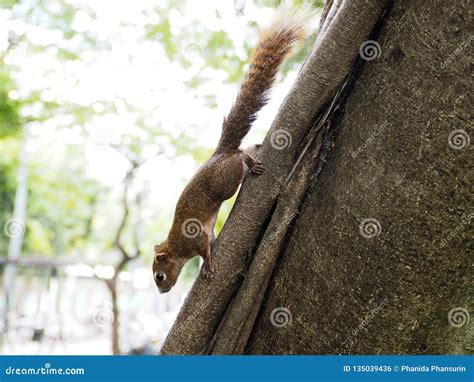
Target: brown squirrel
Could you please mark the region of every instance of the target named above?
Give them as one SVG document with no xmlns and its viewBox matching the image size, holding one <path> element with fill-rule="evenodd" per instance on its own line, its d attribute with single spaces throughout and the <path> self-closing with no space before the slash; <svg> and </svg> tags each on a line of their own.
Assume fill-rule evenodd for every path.
<svg viewBox="0 0 474 382">
<path fill-rule="evenodd" d="M 199 169 L 187 185 L 178 200 L 171 229 L 166 240 L 160 244 L 154 246 L 153 276 L 160 293 L 166 293 L 174 286 L 184 264 L 196 255 L 203 257 L 203 274 L 210 278 L 214 272 L 211 259 L 211 248 L 215 240 L 214 228 L 218 212 L 222 203 L 234 195 L 248 171 L 256 175 L 263 173 L 264 166 L 256 157 L 258 144 L 244 150 L 239 148 L 242 140 L 249 131 L 258 111 L 268 102 L 268 95 L 280 66 L 297 42 L 305 39 L 305 24 L 309 16 L 303 12 L 296 12 L 291 14 L 280 14 L 268 28 L 261 35 L 252 58 L 250 67 L 242 84 L 236 100 L 223 124 L 221 136 L 214 153 Z"/>
</svg>

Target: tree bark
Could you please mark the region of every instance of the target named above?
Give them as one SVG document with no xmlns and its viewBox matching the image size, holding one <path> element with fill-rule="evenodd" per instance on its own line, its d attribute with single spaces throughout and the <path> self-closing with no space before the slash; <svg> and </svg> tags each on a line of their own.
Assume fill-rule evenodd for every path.
<svg viewBox="0 0 474 382">
<path fill-rule="evenodd" d="M 465 353 L 470 351 L 469 311 L 472 307 L 469 246 L 465 239 L 471 219 L 472 195 L 469 191 L 469 160 L 470 82 L 468 50 L 472 40 L 469 28 L 470 4 L 438 1 L 414 2 L 396 1 L 386 14 L 386 1 L 334 1 L 326 14 L 321 33 L 291 92 L 285 101 L 263 145 L 262 159 L 268 170 L 263 177 L 246 179 L 232 212 L 217 242 L 215 256 L 217 272 L 215 280 L 197 279 L 162 349 L 163 354 L 213 353 L 222 354 L 370 354 L 379 353 L 440 354 Z M 455 309 L 463 311 L 464 325 L 452 324 Z M 291 144 L 280 150 L 275 135 L 282 134 Z M 363 65 L 353 68 L 360 49 Z M 368 39 L 377 41 L 364 51 Z"/>
<path fill-rule="evenodd" d="M 283 254 L 247 349 L 249 353 L 327 354 L 332 353 L 357 354 L 378 353 L 445 354 L 470 352 L 469 338 L 472 334 L 467 326 L 458 328 L 449 325 L 448 317 L 450 310 L 461 307 L 468 311 L 472 306 L 472 280 L 469 275 L 470 256 L 465 238 L 469 229 L 465 226 L 444 248 L 439 245 L 461 222 L 463 214 L 470 215 L 472 202 L 469 190 L 468 158 L 470 146 L 458 151 L 449 146 L 448 137 L 456 129 L 470 130 L 467 121 L 469 82 L 469 58 L 460 54 L 446 67 L 442 64 L 469 36 L 467 18 L 459 17 L 469 13 L 467 5 L 432 2 L 420 6 L 415 2 L 397 2 L 389 15 L 378 39 L 382 52 L 381 57 L 366 64 L 347 102 L 331 158 L 323 169 L 316 187 L 308 194 L 286 250 Z M 291 314 L 291 323 L 281 328 L 273 326 L 269 318 L 277 307 L 285 307 Z M 380 225 L 379 235 L 361 234 L 360 226 L 365 219 L 376 219 Z"/>
</svg>

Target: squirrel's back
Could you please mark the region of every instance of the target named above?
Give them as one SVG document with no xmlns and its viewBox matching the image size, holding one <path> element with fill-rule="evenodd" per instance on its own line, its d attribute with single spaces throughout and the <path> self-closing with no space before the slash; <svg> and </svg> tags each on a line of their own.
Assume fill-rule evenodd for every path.
<svg viewBox="0 0 474 382">
<path fill-rule="evenodd" d="M 290 53 L 293 47 L 306 36 L 305 27 L 310 15 L 306 9 L 290 13 L 280 12 L 270 26 L 261 33 L 259 41 L 252 57 L 250 67 L 242 84 L 236 100 L 228 116 L 224 120 L 221 137 L 215 152 L 220 152 L 238 149 L 242 140 L 249 131 L 258 111 L 268 102 L 268 93 L 274 82 L 281 64 Z"/>
</svg>

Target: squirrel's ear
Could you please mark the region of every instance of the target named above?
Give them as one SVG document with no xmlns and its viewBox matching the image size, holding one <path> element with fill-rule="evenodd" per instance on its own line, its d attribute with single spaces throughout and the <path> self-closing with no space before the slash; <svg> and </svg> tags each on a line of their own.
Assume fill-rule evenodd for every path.
<svg viewBox="0 0 474 382">
<path fill-rule="evenodd" d="M 168 262 L 168 254 L 164 253 L 157 253 L 155 256 L 155 262 L 162 261 L 166 263 Z"/>
</svg>

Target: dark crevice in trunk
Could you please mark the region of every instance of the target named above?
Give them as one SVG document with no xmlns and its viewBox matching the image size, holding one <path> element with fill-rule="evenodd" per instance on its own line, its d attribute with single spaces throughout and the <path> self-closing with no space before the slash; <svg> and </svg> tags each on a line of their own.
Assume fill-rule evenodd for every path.
<svg viewBox="0 0 474 382">
<path fill-rule="evenodd" d="M 349 96 L 352 92 L 357 81 L 362 71 L 365 61 L 359 56 L 348 74 L 346 81 L 342 84 L 339 95 L 334 105 L 330 102 L 322 107 L 313 120 L 312 126 L 297 152 L 297 158 L 302 156 L 303 150 L 311 138 L 311 129 L 313 129 L 332 105 L 333 109 L 326 118 L 328 126 L 325 130 L 324 139 L 322 149 L 317 158 L 317 162 L 315 166 L 315 170 L 312 174 L 310 183 L 305 193 L 297 210 L 299 211 L 304 209 L 307 200 L 317 186 L 317 182 L 326 162 L 330 159 L 336 142 L 338 129 L 345 112 L 345 105 Z M 264 292 L 264 297 L 261 305 L 258 310 L 257 316 L 255 322 L 261 322 L 262 316 L 266 310 L 266 302 L 269 294 L 272 289 L 278 268 L 278 264 L 284 260 L 289 242 L 293 234 L 293 230 L 298 220 L 296 217 L 291 223 L 285 235 L 281 250 L 272 272 L 270 279 Z M 381 16 L 375 25 L 369 39 L 373 40 L 377 39 L 385 22 L 385 17 L 393 6 L 393 1 Z M 250 334 L 244 353 L 248 353 L 255 340 L 256 326 L 254 326 Z"/>
</svg>

